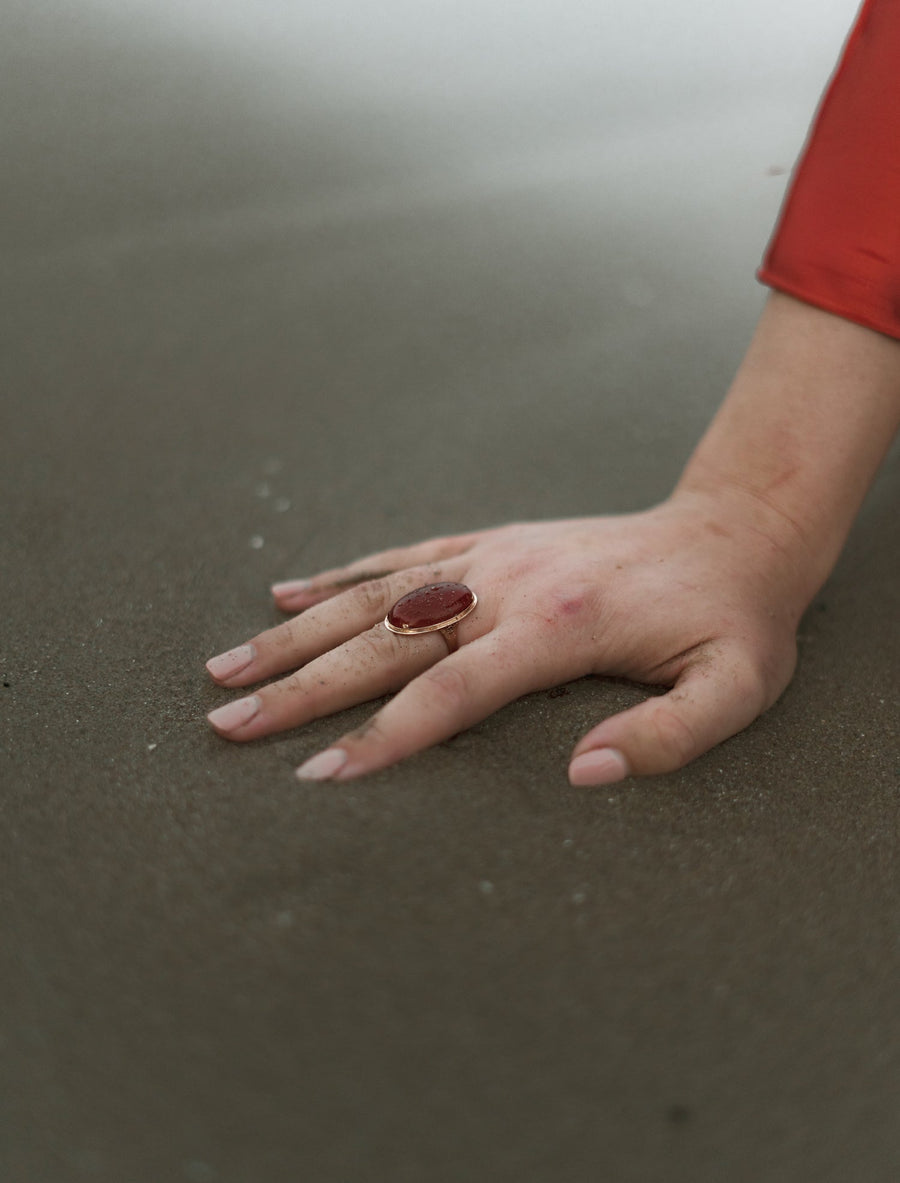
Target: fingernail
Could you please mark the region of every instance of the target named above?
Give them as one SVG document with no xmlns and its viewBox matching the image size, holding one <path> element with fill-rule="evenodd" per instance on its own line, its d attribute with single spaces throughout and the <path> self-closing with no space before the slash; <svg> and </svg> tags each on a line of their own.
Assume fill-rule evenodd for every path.
<svg viewBox="0 0 900 1183">
<path fill-rule="evenodd" d="M 261 702 L 258 696 L 252 695 L 229 703 L 209 713 L 207 717 L 209 722 L 217 729 L 227 732 L 234 730 L 250 721 L 260 710 Z"/>
<path fill-rule="evenodd" d="M 348 757 L 347 753 L 340 749 L 329 749 L 312 757 L 297 769 L 295 774 L 299 779 L 318 780 L 329 779 L 342 768 L 347 761 Z"/>
<path fill-rule="evenodd" d="M 217 679 L 223 679 L 233 676 L 247 667 L 252 661 L 256 655 L 255 648 L 249 644 L 245 644 L 212 658 L 206 663 L 206 667 L 211 675 Z"/>
<path fill-rule="evenodd" d="M 568 772 L 570 784 L 578 786 L 588 786 L 610 784 L 620 781 L 629 775 L 628 765 L 622 753 L 612 748 L 603 748 L 584 753 L 571 761 Z"/>
<path fill-rule="evenodd" d="M 311 581 L 306 579 L 300 579 L 272 584 L 271 588 L 273 595 L 279 598 L 290 597 L 306 591 L 311 587 Z"/>
</svg>

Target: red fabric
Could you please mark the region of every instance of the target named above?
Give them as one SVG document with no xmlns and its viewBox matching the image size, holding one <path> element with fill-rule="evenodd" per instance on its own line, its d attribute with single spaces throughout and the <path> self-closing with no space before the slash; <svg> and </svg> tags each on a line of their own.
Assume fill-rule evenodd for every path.
<svg viewBox="0 0 900 1183">
<path fill-rule="evenodd" d="M 815 118 L 758 276 L 764 283 L 824 309 L 900 339 L 900 0 L 866 0 Z"/>
</svg>

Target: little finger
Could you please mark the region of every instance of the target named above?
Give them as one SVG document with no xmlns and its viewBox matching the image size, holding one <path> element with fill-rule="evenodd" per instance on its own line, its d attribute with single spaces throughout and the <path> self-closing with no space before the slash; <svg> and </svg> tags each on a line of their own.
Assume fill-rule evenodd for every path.
<svg viewBox="0 0 900 1183">
<path fill-rule="evenodd" d="M 425 567 L 459 555 L 469 548 L 476 538 L 475 534 L 444 537 L 402 548 L 395 548 L 372 554 L 343 567 L 328 570 L 308 579 L 291 580 L 274 584 L 271 589 L 277 606 L 284 611 L 297 612 L 364 582 L 382 579 L 406 568 Z"/>
</svg>

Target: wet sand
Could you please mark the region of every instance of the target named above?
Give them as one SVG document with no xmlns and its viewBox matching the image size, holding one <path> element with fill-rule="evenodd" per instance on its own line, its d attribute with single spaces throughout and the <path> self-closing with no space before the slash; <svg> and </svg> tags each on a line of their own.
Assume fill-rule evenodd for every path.
<svg viewBox="0 0 900 1183">
<path fill-rule="evenodd" d="M 578 22 L 547 50 L 557 72 L 515 83 L 515 55 L 536 61 L 534 42 L 509 41 L 496 12 L 476 62 L 459 26 L 431 67 L 400 0 L 387 10 L 397 36 L 380 72 L 364 40 L 378 25 L 370 12 L 341 58 L 335 33 L 267 8 L 205 23 L 134 3 L 57 5 L 0 16 L 3 160 L 2 464 L 3 946 L 0 955 L 0 1177 L 13 1183 L 296 1183 L 527 1183 L 894 1180 L 900 1148 L 898 613 L 900 466 L 895 450 L 867 501 L 842 560 L 802 625 L 799 673 L 780 703 L 748 730 L 677 774 L 591 792 L 567 786 L 567 753 L 594 721 L 642 697 L 628 684 L 591 678 L 519 701 L 453 741 L 361 782 L 339 787 L 297 783 L 293 767 L 369 714 L 369 707 L 243 748 L 217 739 L 203 715 L 229 697 L 206 679 L 203 661 L 278 620 L 267 587 L 393 544 L 504 521 L 640 509 L 664 496 L 733 374 L 765 295 L 752 279 L 818 92 L 841 41 L 837 17 L 795 75 L 733 43 L 731 64 L 656 72 L 652 96 L 610 47 L 592 67 Z M 461 62 L 472 76 L 456 93 L 448 85 Z"/>
</svg>

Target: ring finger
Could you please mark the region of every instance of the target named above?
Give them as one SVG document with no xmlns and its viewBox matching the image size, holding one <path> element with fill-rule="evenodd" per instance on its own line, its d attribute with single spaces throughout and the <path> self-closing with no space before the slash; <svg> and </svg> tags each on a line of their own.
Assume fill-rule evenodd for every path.
<svg viewBox="0 0 900 1183">
<path fill-rule="evenodd" d="M 395 691 L 432 666 L 447 654 L 444 638 L 434 634 L 397 637 L 379 623 L 314 660 L 288 677 L 264 687 L 252 695 L 229 703 L 211 713 L 207 719 L 219 734 L 231 740 L 246 741 L 291 728 Z"/>
<path fill-rule="evenodd" d="M 430 566 L 410 569 L 360 584 L 308 609 L 296 617 L 262 633 L 234 649 L 211 659 L 206 665 L 210 674 L 221 686 L 242 687 L 298 667 L 346 642 L 381 621 L 394 603 L 409 591 L 425 584 L 458 577 L 455 572 L 448 572 L 447 567 Z"/>
</svg>

